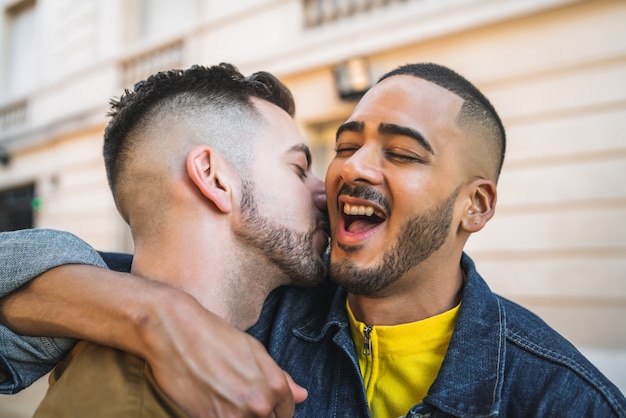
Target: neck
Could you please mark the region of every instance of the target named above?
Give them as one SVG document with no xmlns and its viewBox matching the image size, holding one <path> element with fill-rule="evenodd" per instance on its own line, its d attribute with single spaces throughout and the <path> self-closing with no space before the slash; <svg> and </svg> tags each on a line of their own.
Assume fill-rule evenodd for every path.
<svg viewBox="0 0 626 418">
<path fill-rule="evenodd" d="M 162 282 L 187 292 L 196 298 L 204 307 L 240 329 L 246 329 L 253 325 L 259 317 L 263 302 L 273 287 L 269 277 L 264 277 L 258 263 L 254 276 L 246 268 L 246 254 L 236 243 L 227 224 L 222 228 L 214 221 L 204 225 L 199 222 L 179 219 L 173 224 L 176 228 L 168 230 L 162 229 L 157 233 L 152 232 L 146 239 L 135 238 L 135 253 L 131 272 L 149 279 Z"/>
<path fill-rule="evenodd" d="M 356 319 L 368 325 L 395 325 L 419 321 L 450 310 L 460 302 L 463 288 L 464 276 L 459 263 L 446 266 L 433 266 L 423 263 L 412 269 L 403 277 L 380 294 L 369 296 L 348 294 L 348 302 Z"/>
</svg>

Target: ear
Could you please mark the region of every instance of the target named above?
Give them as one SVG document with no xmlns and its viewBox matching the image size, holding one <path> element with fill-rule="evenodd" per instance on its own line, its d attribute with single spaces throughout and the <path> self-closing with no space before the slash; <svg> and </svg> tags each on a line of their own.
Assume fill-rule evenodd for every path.
<svg viewBox="0 0 626 418">
<path fill-rule="evenodd" d="M 494 215 L 497 198 L 497 190 L 494 181 L 483 179 L 478 179 L 469 184 L 470 192 L 468 196 L 467 204 L 464 210 L 461 226 L 467 232 L 472 233 L 480 231 L 491 218 Z"/>
<path fill-rule="evenodd" d="M 186 166 L 187 172 L 191 180 L 201 194 L 214 204 L 217 209 L 222 212 L 227 213 L 232 210 L 231 189 L 229 181 L 232 178 L 229 176 L 230 172 L 226 165 L 225 161 L 210 147 L 205 145 L 196 147 L 189 152 L 186 159 Z"/>
</svg>

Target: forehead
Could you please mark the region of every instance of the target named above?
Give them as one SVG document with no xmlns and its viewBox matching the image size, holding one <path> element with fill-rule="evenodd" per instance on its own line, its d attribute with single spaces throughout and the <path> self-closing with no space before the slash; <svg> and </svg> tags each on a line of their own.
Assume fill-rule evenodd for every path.
<svg viewBox="0 0 626 418">
<path fill-rule="evenodd" d="M 417 129 L 427 136 L 439 129 L 457 129 L 456 119 L 464 100 L 459 96 L 431 82 L 409 75 L 399 75 L 390 77 L 373 86 L 364 96 L 354 110 L 349 120 L 359 121 L 378 126 L 379 123 L 391 123 Z"/>
</svg>

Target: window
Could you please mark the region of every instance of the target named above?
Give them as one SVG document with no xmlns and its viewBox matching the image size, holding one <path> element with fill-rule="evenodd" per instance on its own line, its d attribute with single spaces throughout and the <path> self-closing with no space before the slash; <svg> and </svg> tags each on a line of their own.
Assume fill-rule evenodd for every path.
<svg viewBox="0 0 626 418">
<path fill-rule="evenodd" d="M 34 197 L 34 183 L 28 185 L 6 190 L 0 192 L 0 231 L 9 231 L 32 228 L 33 226 L 33 211 L 34 207 L 37 202 Z"/>
<path fill-rule="evenodd" d="M 17 95 L 26 93 L 33 88 L 35 80 L 36 58 L 36 47 L 35 0 L 25 0 L 16 3 L 5 10 L 5 20 L 7 24 L 7 36 L 4 47 L 6 52 L 5 69 L 4 90 L 10 95 Z"/>
</svg>

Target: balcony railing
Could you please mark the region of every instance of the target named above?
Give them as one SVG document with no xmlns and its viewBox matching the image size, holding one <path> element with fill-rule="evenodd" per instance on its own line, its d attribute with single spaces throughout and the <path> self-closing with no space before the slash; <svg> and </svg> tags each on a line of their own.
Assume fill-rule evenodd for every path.
<svg viewBox="0 0 626 418">
<path fill-rule="evenodd" d="M 7 131 L 11 129 L 17 128 L 26 124 L 27 120 L 27 100 L 23 100 L 18 102 L 12 103 L 4 108 L 0 108 L 0 132 Z"/>
<path fill-rule="evenodd" d="M 303 0 L 304 23 L 305 27 L 314 27 L 323 25 L 338 20 L 354 16 L 363 13 L 382 8 L 387 7 L 395 3 L 404 3 L 412 0 Z"/>
<path fill-rule="evenodd" d="M 143 79 L 156 72 L 181 67 L 183 63 L 183 41 L 181 40 L 160 47 L 138 55 L 134 55 L 121 63 L 122 71 L 122 79 L 123 87 L 131 89 L 136 82 Z"/>
</svg>

